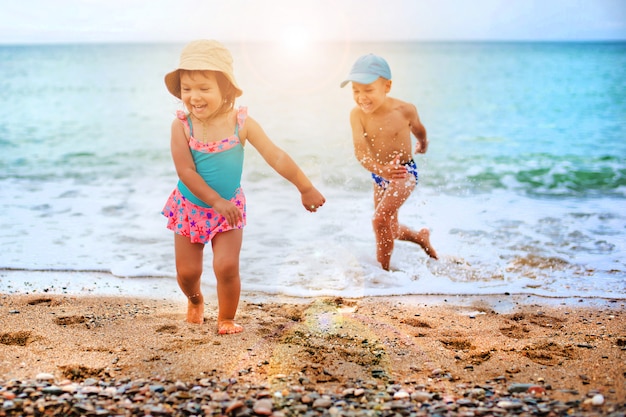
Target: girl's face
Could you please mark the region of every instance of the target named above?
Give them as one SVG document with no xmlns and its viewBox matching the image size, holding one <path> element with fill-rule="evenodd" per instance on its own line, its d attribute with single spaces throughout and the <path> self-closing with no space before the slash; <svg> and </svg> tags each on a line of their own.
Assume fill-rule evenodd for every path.
<svg viewBox="0 0 626 417">
<path fill-rule="evenodd" d="M 186 108 L 195 116 L 200 119 L 207 119 L 214 115 L 221 107 L 223 103 L 223 98 L 215 76 L 215 73 L 211 71 L 182 71 L 180 76 L 181 86 L 181 98 Z"/>
<path fill-rule="evenodd" d="M 374 112 L 385 102 L 386 94 L 390 91 L 391 85 L 391 80 L 387 80 L 379 77 L 377 80 L 370 84 L 363 84 L 352 82 L 353 96 L 354 100 L 364 113 L 369 114 Z"/>
</svg>

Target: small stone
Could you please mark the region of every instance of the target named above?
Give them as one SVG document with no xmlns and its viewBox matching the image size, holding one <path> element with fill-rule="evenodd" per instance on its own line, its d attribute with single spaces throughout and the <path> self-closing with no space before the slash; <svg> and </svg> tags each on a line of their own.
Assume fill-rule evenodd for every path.
<svg viewBox="0 0 626 417">
<path fill-rule="evenodd" d="M 511 384 L 508 388 L 508 392 L 511 393 L 520 393 L 527 392 L 529 388 L 530 388 L 536 385 L 533 384 L 523 383 L 514 383 L 516 384 Z"/>
<path fill-rule="evenodd" d="M 304 404 L 309 404 L 313 402 L 314 400 L 311 395 L 306 394 L 301 397 L 301 402 Z"/>
<path fill-rule="evenodd" d="M 100 393 L 100 389 L 96 386 L 85 386 L 80 389 L 80 393 L 82 394 L 89 395 L 97 395 Z"/>
<path fill-rule="evenodd" d="M 225 411 L 227 415 L 236 410 L 244 406 L 244 404 L 242 401 L 236 400 L 238 401 L 233 401 L 226 409 Z"/>
<path fill-rule="evenodd" d="M 535 385 L 528 388 L 527 392 L 536 395 L 542 395 L 546 393 L 546 391 L 543 387 L 536 385 Z"/>
<path fill-rule="evenodd" d="M 418 402 L 423 403 L 427 402 L 431 400 L 432 396 L 430 393 L 423 391 L 416 391 L 411 394 L 411 399 L 414 401 Z"/>
<path fill-rule="evenodd" d="M 54 375 L 49 373 L 40 373 L 36 375 L 35 379 L 39 381 L 51 381 L 55 379 Z"/>
<path fill-rule="evenodd" d="M 150 385 L 149 388 L 151 392 L 161 393 L 165 391 L 165 387 L 162 385 Z"/>
<path fill-rule="evenodd" d="M 473 388 L 467 392 L 467 396 L 470 398 L 475 399 L 482 400 L 485 398 L 486 392 L 484 389 L 480 388 Z"/>
<path fill-rule="evenodd" d="M 393 398 L 396 400 L 401 400 L 405 399 L 410 398 L 410 394 L 407 392 L 403 390 L 401 390 L 395 393 L 394 392 Z"/>
<path fill-rule="evenodd" d="M 0 394 L 2 394 L 2 398 L 6 400 L 14 400 L 16 396 L 13 392 L 5 391 L 4 391 Z"/>
<path fill-rule="evenodd" d="M 53 386 L 44 387 L 41 392 L 45 394 L 57 396 L 63 394 L 64 392 L 62 388 L 53 385 Z"/>
<path fill-rule="evenodd" d="M 272 400 L 264 398 L 256 401 L 253 406 L 253 409 L 254 413 L 261 415 L 266 415 L 268 416 L 272 414 L 273 408 L 273 404 Z"/>
<path fill-rule="evenodd" d="M 519 402 L 510 401 L 506 400 L 502 400 L 497 403 L 497 406 L 506 410 L 511 410 L 518 409 L 523 407 L 523 403 Z"/>
<path fill-rule="evenodd" d="M 73 383 L 69 383 L 71 384 L 62 385 L 61 383 L 61 386 L 64 392 L 69 393 L 74 393 L 78 390 L 79 386 L 80 385 Z"/>
<path fill-rule="evenodd" d="M 591 399 L 591 404 L 595 406 L 598 406 L 603 405 L 605 400 L 603 395 L 601 394 L 595 394 Z"/>
<path fill-rule="evenodd" d="M 322 397 L 317 399 L 313 402 L 312 408 L 324 408 L 326 409 L 331 407 L 333 405 L 331 398 Z"/>
</svg>

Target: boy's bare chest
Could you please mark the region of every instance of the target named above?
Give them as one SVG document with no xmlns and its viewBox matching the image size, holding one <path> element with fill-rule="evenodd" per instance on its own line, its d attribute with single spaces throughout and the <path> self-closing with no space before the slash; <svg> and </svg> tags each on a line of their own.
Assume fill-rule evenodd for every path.
<svg viewBox="0 0 626 417">
<path fill-rule="evenodd" d="M 396 113 L 386 115 L 373 117 L 374 116 L 368 118 L 363 121 L 364 135 L 369 141 L 376 142 L 381 140 L 404 139 L 410 139 L 410 127 L 406 119 L 398 116 Z"/>
</svg>

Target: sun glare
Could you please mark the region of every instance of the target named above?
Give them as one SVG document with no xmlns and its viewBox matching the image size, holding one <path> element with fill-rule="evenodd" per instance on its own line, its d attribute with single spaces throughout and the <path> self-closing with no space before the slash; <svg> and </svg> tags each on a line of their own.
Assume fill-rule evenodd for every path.
<svg viewBox="0 0 626 417">
<path fill-rule="evenodd" d="M 305 28 L 293 26 L 284 29 L 282 33 L 282 37 L 281 39 L 283 46 L 292 52 L 296 53 L 304 51 L 310 46 L 312 40 L 310 33 L 307 32 Z"/>
</svg>

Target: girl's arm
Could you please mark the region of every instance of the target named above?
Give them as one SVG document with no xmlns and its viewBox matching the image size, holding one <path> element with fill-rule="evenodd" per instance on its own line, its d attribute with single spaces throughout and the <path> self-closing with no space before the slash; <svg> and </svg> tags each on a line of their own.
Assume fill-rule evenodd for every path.
<svg viewBox="0 0 626 417">
<path fill-rule="evenodd" d="M 245 123 L 245 127 L 242 133 L 261 155 L 268 164 L 278 173 L 293 184 L 300 191 L 303 206 L 309 211 L 313 212 L 325 203 L 325 199 L 321 193 L 315 188 L 309 179 L 299 167 L 287 153 L 273 143 L 263 130 L 261 126 L 252 118 L 248 117 Z"/>
<path fill-rule="evenodd" d="M 229 224 L 234 225 L 238 223 L 241 219 L 241 214 L 238 208 L 231 202 L 222 198 L 216 191 L 211 188 L 197 172 L 195 164 L 188 145 L 188 138 L 185 132 L 185 128 L 178 118 L 172 122 L 171 131 L 171 153 L 178 177 L 189 189 L 194 195 L 207 204 L 213 207 L 214 210 L 225 217 Z"/>
</svg>

